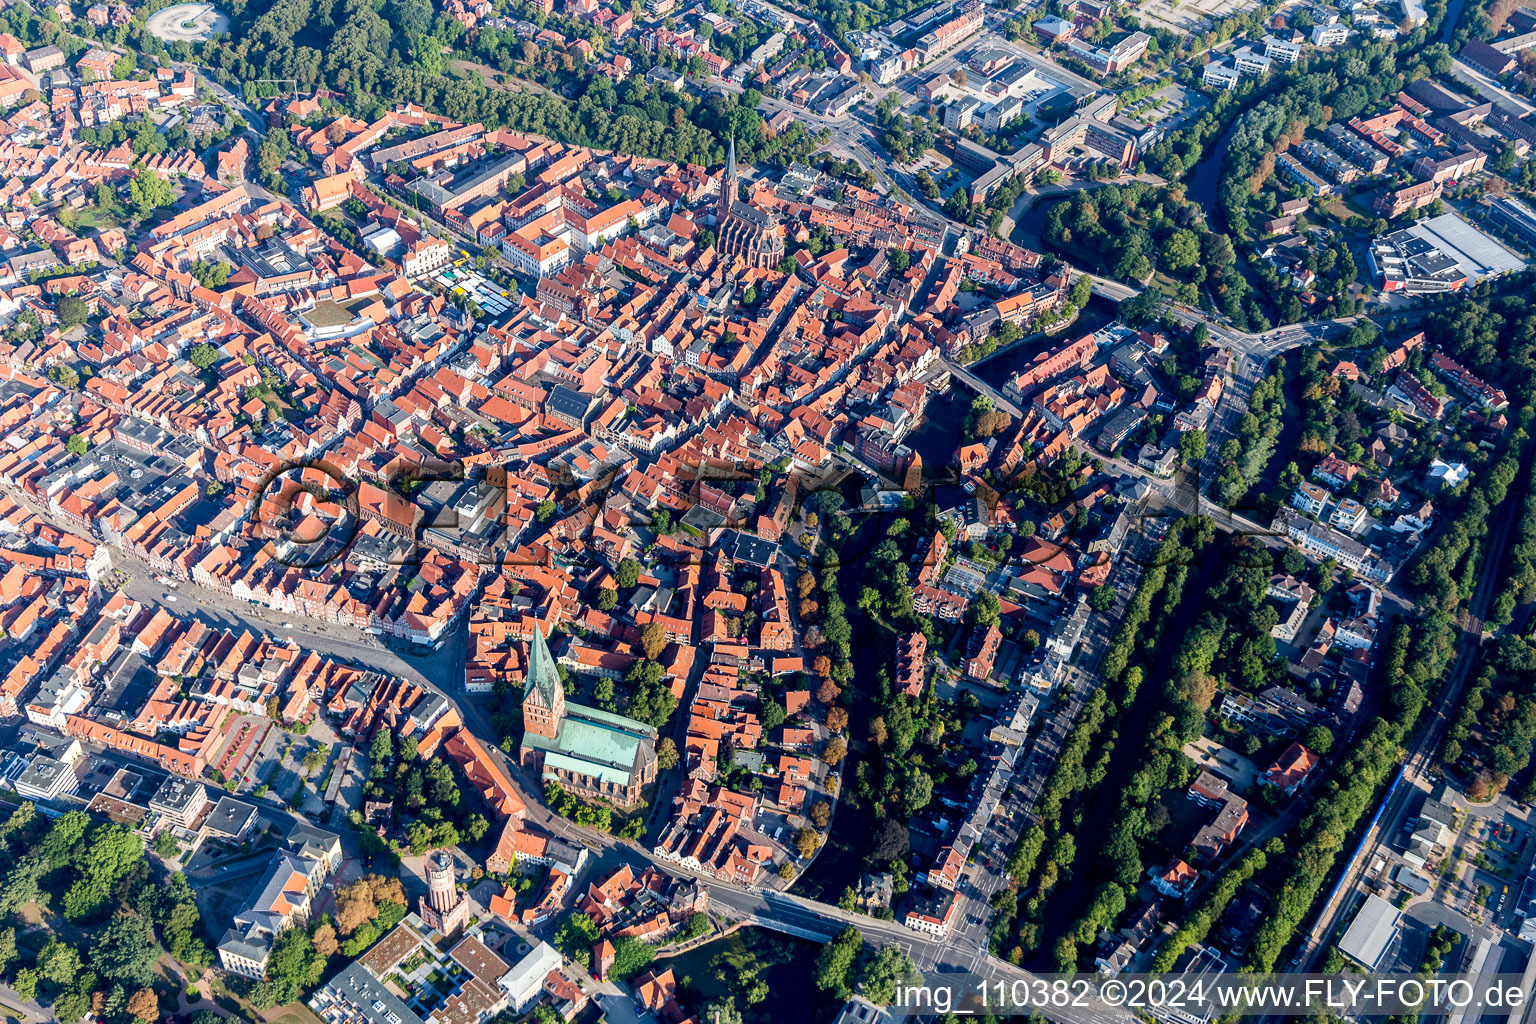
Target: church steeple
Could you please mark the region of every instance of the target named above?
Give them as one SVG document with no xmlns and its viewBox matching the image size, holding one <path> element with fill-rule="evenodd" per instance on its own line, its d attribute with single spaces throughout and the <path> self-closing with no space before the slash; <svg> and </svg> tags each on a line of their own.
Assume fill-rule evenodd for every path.
<svg viewBox="0 0 1536 1024">
<path fill-rule="evenodd" d="M 733 132 L 729 143 L 727 164 L 721 178 L 720 203 L 717 220 L 722 222 L 735 204 L 737 196 L 737 170 L 734 134 Z"/>
<path fill-rule="evenodd" d="M 523 707 L 526 730 L 549 738 L 557 736 L 565 710 L 563 688 L 553 657 L 549 651 L 540 626 L 535 622 L 535 634 L 529 645 L 529 657 L 525 680 Z"/>
</svg>

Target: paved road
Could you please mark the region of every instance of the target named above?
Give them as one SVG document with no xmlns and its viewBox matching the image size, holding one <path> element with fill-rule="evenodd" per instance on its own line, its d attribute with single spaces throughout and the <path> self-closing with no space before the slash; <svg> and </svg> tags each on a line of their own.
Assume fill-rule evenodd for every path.
<svg viewBox="0 0 1536 1024">
<path fill-rule="evenodd" d="M 1408 748 L 1403 781 L 1366 837 L 1363 846 L 1302 941 L 1294 969 L 1304 971 L 1311 968 L 1341 924 L 1343 915 L 1354 903 L 1354 895 L 1364 873 L 1399 818 L 1402 807 L 1422 780 L 1427 787 L 1427 771 L 1459 705 L 1461 694 L 1475 664 L 1485 628 L 1484 623 L 1519 504 L 1513 496 L 1506 499 L 1488 541 L 1477 588 L 1463 616 L 1455 664 L 1440 697 L 1431 709 L 1428 721 L 1420 724 L 1417 737 Z"/>
<path fill-rule="evenodd" d="M 1268 527 L 1222 507 L 1199 493 L 1198 487 L 1183 486 L 1176 480 L 1160 477 L 1129 461 L 1108 456 L 1081 439 L 1075 439 L 1073 444 L 1089 458 L 1102 460 L 1105 467 L 1146 481 L 1152 489 L 1159 505 L 1188 513 L 1196 512 L 1212 517 L 1222 531 L 1265 536 L 1271 532 Z M 995 407 L 1017 418 L 1025 413 L 1019 403 L 966 368 L 946 359 L 939 363 L 954 376 L 975 391 L 991 399 Z M 1231 423 L 1246 406 L 1246 393 L 1238 390 L 1234 398 L 1223 397 L 1223 409 L 1218 411 L 1218 422 Z M 1208 452 L 1219 449 L 1222 435 L 1218 434 L 1208 447 Z M 1251 393 L 1252 381 L 1247 386 Z"/>
<path fill-rule="evenodd" d="M 500 761 L 528 803 L 528 821 L 595 851 L 599 859 L 611 862 L 615 855 L 650 861 L 670 873 L 694 874 L 710 887 L 715 904 L 765 927 L 824 941 L 851 924 L 874 946 L 897 944 L 926 972 L 978 974 L 990 980 L 1027 981 L 1033 976 L 989 955 L 986 950 L 986 929 L 967 929 L 945 940 L 934 940 L 895 922 L 844 912 L 837 907 L 779 893 L 732 886 L 656 859 L 641 845 L 580 827 L 551 813 L 541 800 L 541 781 L 520 769 L 500 752 L 485 707 L 462 692 L 464 639 L 458 632 L 448 635 L 440 650 L 418 657 L 403 657 L 374 637 L 351 628 L 282 614 L 182 581 L 173 592 L 153 579 L 154 571 L 137 558 L 114 547 L 113 561 L 133 574 L 125 589 L 137 600 L 165 606 L 183 617 L 194 615 L 227 628 L 246 629 L 293 638 L 302 645 L 412 679 L 443 695 L 457 710 L 471 732 L 489 741 L 485 745 Z M 1070 1024 L 1128 1024 L 1130 1017 L 1075 1011 L 1051 1015 Z M 168 603 L 165 595 L 173 593 L 177 601 Z"/>
<path fill-rule="evenodd" d="M 736 917 L 760 925 L 826 941 L 850 925 L 858 929 L 866 940 L 877 946 L 895 945 L 909 954 L 922 973 L 936 980 L 948 980 L 969 990 L 983 979 L 989 984 L 1033 981 L 1037 976 L 952 939 L 941 940 L 913 931 L 898 923 L 871 918 L 776 891 L 745 891 L 711 882 L 711 902 L 717 909 L 724 908 Z M 1126 1011 L 1062 1008 L 1049 1011 L 1050 1019 L 1074 1024 L 1129 1024 L 1134 1018 Z M 973 975 L 958 981 L 954 975 Z"/>
<path fill-rule="evenodd" d="M 607 835 L 580 828 L 550 813 L 539 798 L 540 782 L 522 772 L 500 753 L 484 706 L 462 694 L 464 646 L 461 628 L 447 636 L 439 651 L 405 659 L 376 638 L 355 629 L 288 616 L 183 584 L 178 612 L 191 611 L 221 624 L 293 637 L 299 643 L 418 681 L 451 701 L 471 732 L 492 742 L 487 744 L 525 794 L 530 822 L 602 852 L 624 847 L 648 860 L 649 851 Z M 989 977 L 1020 980 L 1031 976 L 986 954 L 985 929 L 962 928 L 960 936 L 935 941 L 893 922 L 844 913 L 835 907 L 767 891 L 744 890 L 710 881 L 716 903 L 763 925 L 825 938 L 848 925 L 856 926 L 869 941 L 882 945 L 894 943 L 909 951 L 921 968 L 948 971 L 977 971 Z M 827 127 L 898 184 L 909 178 L 887 157 L 877 156 L 878 143 L 868 116 L 830 120 L 795 112 L 814 127 Z M 1330 323 L 1252 335 L 1225 329 L 1211 322 L 1212 332 L 1242 351 L 1279 351 L 1313 341 L 1348 325 Z M 138 599 L 164 603 L 147 567 L 140 564 L 128 591 Z M 1138 290 L 1115 282 L 1095 280 L 1095 293 L 1120 302 Z M 206 85 L 242 113 L 250 109 L 216 83 Z M 1173 315 L 1187 322 L 1210 321 L 1199 312 L 1180 308 Z M 1102 1024 L 1109 1016 L 1066 1016 L 1060 1019 Z M 961 367 L 951 369 L 974 386 L 985 384 Z M 1019 413 L 1017 405 L 989 388 L 1003 407 Z M 253 111 L 246 115 L 258 132 L 261 121 Z M 949 220 L 950 228 L 964 232 L 963 226 Z M 115 559 L 128 557 L 114 550 Z"/>
<path fill-rule="evenodd" d="M 183 62 L 172 62 L 172 67 L 178 70 L 191 70 L 196 73 L 198 84 L 209 91 L 239 114 L 256 135 L 265 136 L 267 128 L 264 116 L 244 102 L 243 98 L 209 77 L 206 69 L 199 65 Z"/>
</svg>

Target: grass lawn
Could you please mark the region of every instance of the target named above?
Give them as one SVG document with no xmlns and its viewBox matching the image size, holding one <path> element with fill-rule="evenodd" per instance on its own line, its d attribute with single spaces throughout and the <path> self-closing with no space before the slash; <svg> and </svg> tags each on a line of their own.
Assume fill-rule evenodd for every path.
<svg viewBox="0 0 1536 1024">
<path fill-rule="evenodd" d="M 350 323 L 354 318 L 352 312 L 331 300 L 326 300 L 315 304 L 306 315 L 306 319 L 318 327 L 340 326 Z"/>
<path fill-rule="evenodd" d="M 323 1024 L 325 1023 L 302 1002 L 295 1002 L 286 1006 L 274 1008 L 262 1015 L 261 1019 L 270 1024 Z"/>
<path fill-rule="evenodd" d="M 119 219 L 105 213 L 98 207 L 88 207 L 78 213 L 77 232 L 93 229 L 98 231 L 102 231 L 112 228 L 121 227 L 122 223 Z"/>
<path fill-rule="evenodd" d="M 1358 215 L 1367 219 L 1373 219 L 1377 216 L 1374 211 L 1365 205 L 1360 196 L 1353 196 L 1346 200 L 1334 199 L 1333 206 L 1344 208 L 1337 212 L 1331 210 L 1341 221 L 1350 215 Z"/>
<path fill-rule="evenodd" d="M 1151 283 L 1152 287 L 1171 298 L 1175 298 L 1182 283 L 1170 277 L 1162 271 L 1155 271 Z"/>
<path fill-rule="evenodd" d="M 1373 217 L 1375 213 L 1367 212 L 1361 213 L 1362 207 L 1354 206 L 1337 196 L 1332 196 L 1317 204 L 1316 208 L 1335 220 L 1340 226 L 1353 215 L 1359 214 L 1368 217 Z"/>
</svg>

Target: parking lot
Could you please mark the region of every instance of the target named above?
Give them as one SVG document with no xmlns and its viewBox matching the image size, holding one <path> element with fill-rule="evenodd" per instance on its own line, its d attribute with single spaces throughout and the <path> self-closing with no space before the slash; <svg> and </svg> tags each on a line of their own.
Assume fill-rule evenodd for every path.
<svg viewBox="0 0 1536 1024">
<path fill-rule="evenodd" d="M 1220 21 L 1258 6 L 1256 0 L 1153 0 L 1137 9 L 1137 13 L 1145 25 L 1149 23 L 1181 33 L 1196 33 L 1206 31 Z"/>
<path fill-rule="evenodd" d="M 1124 113 L 1148 125 L 1162 125 L 1166 131 L 1174 130 L 1198 115 L 1209 106 L 1209 101 L 1196 91 L 1176 83 L 1172 83 L 1149 96 L 1132 104 Z"/>
<path fill-rule="evenodd" d="M 1417 871 L 1430 879 L 1431 890 L 1423 896 L 1412 896 L 1409 905 L 1412 916 L 1455 927 L 1466 933 L 1477 929 L 1518 931 L 1523 919 L 1515 914 L 1517 897 L 1536 856 L 1536 842 L 1526 809 L 1505 795 L 1486 805 L 1458 806 L 1458 828 L 1444 849 Z M 1424 798 L 1408 799 L 1386 845 L 1395 855 L 1382 874 L 1391 874 L 1398 859 L 1409 853 L 1414 830 L 1420 825 Z"/>
<path fill-rule="evenodd" d="M 1501 814 L 1492 819 L 1471 815 L 1461 834 L 1459 848 L 1460 864 L 1456 872 L 1457 883 L 1451 894 L 1451 902 L 1473 919 L 1487 922 L 1500 927 L 1518 927 L 1518 921 L 1513 920 L 1513 904 L 1531 862 L 1531 830 L 1523 821 Z"/>
<path fill-rule="evenodd" d="M 272 727 L 268 732 L 250 766 L 242 777 L 241 789 L 271 796 L 316 819 L 327 811 L 321 788 L 331 761 L 336 757 L 336 747 L 318 735 L 298 736 Z"/>
</svg>

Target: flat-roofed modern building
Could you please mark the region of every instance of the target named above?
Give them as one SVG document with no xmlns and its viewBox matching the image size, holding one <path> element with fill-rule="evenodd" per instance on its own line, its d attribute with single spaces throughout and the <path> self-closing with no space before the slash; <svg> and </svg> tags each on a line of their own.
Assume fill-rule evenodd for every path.
<svg viewBox="0 0 1536 1024">
<path fill-rule="evenodd" d="M 1456 214 L 1447 213 L 1417 223 L 1408 228 L 1375 239 L 1368 252 L 1368 262 L 1379 277 L 1383 291 L 1402 291 L 1408 294 L 1441 291 L 1453 291 L 1486 278 L 1503 276 L 1524 269 L 1526 262 L 1515 253 Z"/>
<path fill-rule="evenodd" d="M 219 798 L 203 825 L 206 835 L 212 838 L 235 842 L 242 841 L 248 836 L 258 817 L 256 808 L 252 805 L 227 796 Z"/>
<path fill-rule="evenodd" d="M 174 775 L 167 777 L 150 801 L 149 808 L 171 824 L 187 828 L 193 827 L 209 803 L 206 790 L 201 783 Z"/>
<path fill-rule="evenodd" d="M 16 779 L 14 785 L 16 792 L 22 796 L 45 800 L 52 800 L 75 793 L 79 785 L 75 769 L 72 765 L 44 754 L 36 754 L 24 770 Z"/>
<path fill-rule="evenodd" d="M 1399 932 L 1400 912 L 1388 902 L 1376 895 L 1369 895 L 1337 946 L 1342 953 L 1371 971 L 1377 971 L 1387 964 Z"/>
</svg>

